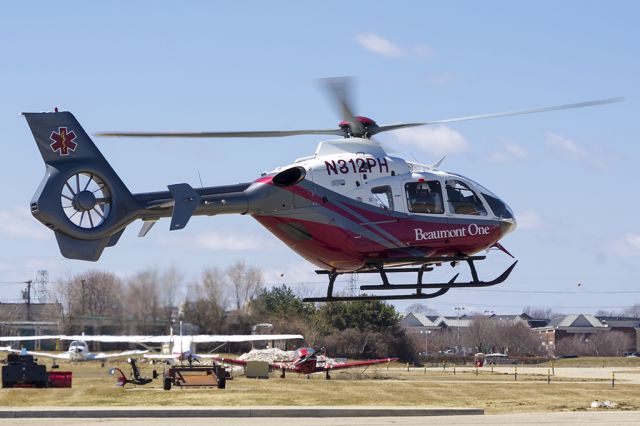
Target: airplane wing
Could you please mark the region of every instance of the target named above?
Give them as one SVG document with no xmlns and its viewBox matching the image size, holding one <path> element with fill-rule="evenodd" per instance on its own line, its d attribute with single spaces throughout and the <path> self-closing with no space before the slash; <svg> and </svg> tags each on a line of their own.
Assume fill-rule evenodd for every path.
<svg viewBox="0 0 640 426">
<path fill-rule="evenodd" d="M 396 361 L 400 358 L 386 358 L 384 359 L 379 359 L 363 361 L 358 361 L 343 363 L 339 363 L 329 364 L 324 367 L 316 367 L 315 372 L 320 372 L 328 370 L 333 370 L 344 369 L 362 366 L 376 364 L 392 362 Z"/>
<path fill-rule="evenodd" d="M 0 342 L 4 342 L 25 341 L 39 340 L 54 339 L 60 339 L 65 336 L 53 335 L 43 335 L 39 336 L 0 336 Z"/>
<path fill-rule="evenodd" d="M 226 358 L 215 356 L 211 356 L 207 358 L 209 358 L 213 360 L 223 364 L 234 365 L 245 366 L 247 365 L 247 361 L 242 360 L 234 358 Z"/>
<path fill-rule="evenodd" d="M 31 351 L 18 349 L 13 349 L 8 346 L 6 347 L 0 347 L 0 351 L 14 353 L 22 355 L 29 355 L 64 360 L 69 360 L 70 356 L 68 352 L 58 353 L 60 354 Z"/>
<path fill-rule="evenodd" d="M 148 335 L 124 335 L 120 336 L 116 335 L 74 335 L 70 336 L 57 336 L 61 340 L 68 340 L 72 341 L 75 340 L 89 342 L 89 341 L 108 342 L 137 343 L 170 343 L 172 337 L 168 335 L 164 336 L 160 335 L 156 336 Z"/>
<path fill-rule="evenodd" d="M 106 353 L 92 354 L 88 355 L 87 360 L 101 360 L 114 358 L 127 357 L 134 355 L 139 355 L 144 354 L 148 352 L 147 350 L 131 350 L 117 353 Z"/>
<path fill-rule="evenodd" d="M 193 335 L 191 340 L 195 343 L 217 342 L 221 343 L 228 342 L 233 342 L 231 343 L 240 342 L 265 341 L 278 340 L 304 339 L 303 335 L 295 334 L 266 334 L 264 335 Z"/>
<path fill-rule="evenodd" d="M 177 354 L 145 354 L 142 356 L 146 359 L 161 360 L 165 360 L 178 359 L 179 355 Z"/>
<path fill-rule="evenodd" d="M 125 335 L 121 336 L 109 335 L 99 335 L 95 336 L 87 335 L 61 336 L 53 336 L 50 338 L 58 338 L 61 340 L 76 340 L 88 342 L 90 341 L 109 342 L 140 343 L 169 343 L 180 335 L 173 334 L 173 336 L 167 335 L 149 336 L 151 335 Z M 183 335 L 184 338 L 190 337 L 194 343 L 218 342 L 222 343 L 229 342 L 240 342 L 299 339 L 303 339 L 303 336 L 298 334 L 270 334 L 268 335 Z M 7 341 L 12 341 L 8 338 Z"/>
</svg>

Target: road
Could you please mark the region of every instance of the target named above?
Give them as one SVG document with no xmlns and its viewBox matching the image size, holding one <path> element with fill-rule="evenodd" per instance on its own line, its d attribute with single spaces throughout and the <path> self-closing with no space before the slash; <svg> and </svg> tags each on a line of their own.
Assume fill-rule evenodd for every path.
<svg viewBox="0 0 640 426">
<path fill-rule="evenodd" d="M 317 426 L 356 426 L 369 425 L 373 426 L 392 425 L 408 426 L 429 424 L 453 426 L 460 425 L 491 425 L 495 426 L 524 425 L 633 425 L 640 424 L 640 412 L 608 411 L 593 411 L 595 412 L 545 413 L 531 413 L 473 416 L 403 417 L 315 418 L 169 418 L 127 418 L 113 419 L 59 418 L 46 420 L 47 426 L 63 426 L 80 425 L 87 426 L 108 424 L 110 426 L 143 426 L 151 423 L 155 426 L 174 426 L 178 424 L 188 424 L 192 426 L 241 426 L 245 425 L 276 426 L 302 423 Z M 39 426 L 43 424 L 43 419 L 0 419 L 0 426 Z"/>
</svg>

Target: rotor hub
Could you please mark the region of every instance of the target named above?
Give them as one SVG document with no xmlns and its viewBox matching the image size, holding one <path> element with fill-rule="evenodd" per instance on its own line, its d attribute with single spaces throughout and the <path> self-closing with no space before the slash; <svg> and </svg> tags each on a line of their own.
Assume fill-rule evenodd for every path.
<svg viewBox="0 0 640 426">
<path fill-rule="evenodd" d="M 339 123 L 339 128 L 345 132 L 345 137 L 367 137 L 374 133 L 369 130 L 373 129 L 378 127 L 375 121 L 367 117 L 361 116 L 355 116 L 354 118 L 356 122 L 360 124 L 361 126 L 354 127 L 349 121 L 344 120 Z"/>
<path fill-rule="evenodd" d="M 94 208 L 97 202 L 95 195 L 91 191 L 83 190 L 75 195 L 72 202 L 74 207 L 77 211 L 88 211 Z"/>
</svg>

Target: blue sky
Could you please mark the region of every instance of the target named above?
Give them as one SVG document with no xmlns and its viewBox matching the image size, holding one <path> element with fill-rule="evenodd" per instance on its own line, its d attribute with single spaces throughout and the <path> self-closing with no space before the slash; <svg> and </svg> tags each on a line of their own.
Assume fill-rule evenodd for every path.
<svg viewBox="0 0 640 426">
<path fill-rule="evenodd" d="M 104 130 L 259 130 L 333 127 L 339 120 L 315 79 L 332 76 L 356 76 L 357 111 L 382 123 L 431 120 L 619 96 L 626 96 L 626 102 L 602 107 L 429 127 L 379 136 L 393 154 L 431 164 L 447 153 L 442 169 L 467 175 L 500 195 L 515 211 L 521 227 L 501 242 L 521 261 L 507 283 L 491 289 L 454 291 L 427 304 L 443 314 L 454 314 L 453 306 L 464 306 L 470 311 L 519 312 L 523 306 L 547 306 L 566 313 L 617 310 L 640 302 L 640 202 L 638 198 L 640 34 L 637 24 L 640 6 L 634 1 L 442 2 L 149 2 L 41 2 L 5 5 L 0 30 L 0 119 L 3 153 L 0 157 L 0 281 L 22 281 L 34 278 L 38 269 L 47 269 L 53 280 L 93 268 L 112 271 L 124 277 L 143 269 L 176 266 L 190 283 L 207 266 L 225 267 L 239 259 L 264 269 L 267 283 L 306 283 L 310 293 L 323 291 L 313 268 L 248 217 L 193 218 L 186 230 L 168 232 L 168 221 L 161 221 L 144 240 L 136 237 L 140 223 L 131 224 L 116 247 L 107 249 L 97 264 L 62 259 L 52 233 L 30 217 L 28 204 L 45 170 L 20 111 L 71 110 L 89 133 Z M 224 140 L 163 140 L 93 139 L 133 192 L 163 190 L 167 184 L 185 182 L 199 186 L 199 174 L 205 186 L 251 181 L 261 173 L 313 153 L 320 137 L 307 136 L 282 139 Z M 491 253 L 480 271 L 493 276 L 510 263 L 501 253 Z M 1 285 L 0 299 L 19 299 L 20 285 Z M 447 278 L 449 271 L 434 275 L 434 279 Z M 362 276 L 359 282 L 371 282 L 372 276 Z"/>
</svg>

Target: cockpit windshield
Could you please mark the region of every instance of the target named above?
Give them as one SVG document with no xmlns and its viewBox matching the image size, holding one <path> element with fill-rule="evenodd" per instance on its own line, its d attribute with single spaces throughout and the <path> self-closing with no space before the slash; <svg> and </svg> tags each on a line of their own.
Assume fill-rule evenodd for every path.
<svg viewBox="0 0 640 426">
<path fill-rule="evenodd" d="M 450 179 L 445 182 L 446 189 L 450 212 L 457 214 L 486 216 L 487 212 L 481 200 L 469 186 L 460 180 Z"/>
<path fill-rule="evenodd" d="M 465 180 L 473 185 L 481 194 L 493 212 L 495 216 L 504 219 L 513 219 L 513 213 L 511 209 L 495 194 L 491 191 L 480 184 L 476 182 L 471 179 L 464 177 Z"/>
</svg>

